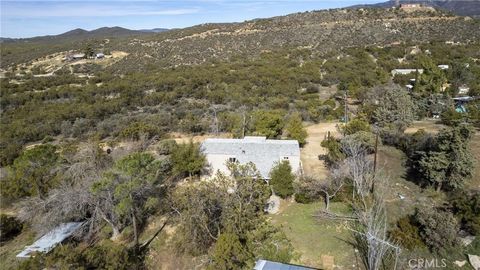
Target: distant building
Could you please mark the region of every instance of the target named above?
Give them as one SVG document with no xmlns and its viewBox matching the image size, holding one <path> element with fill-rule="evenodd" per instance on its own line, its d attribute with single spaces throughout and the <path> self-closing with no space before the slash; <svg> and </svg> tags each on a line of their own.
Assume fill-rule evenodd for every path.
<svg viewBox="0 0 480 270">
<path fill-rule="evenodd" d="M 285 160 L 289 162 L 292 168 L 293 173 L 301 173 L 300 149 L 298 141 L 294 140 L 268 140 L 264 137 L 247 136 L 242 139 L 207 139 L 202 143 L 201 148 L 211 168 L 213 176 L 218 171 L 228 175 L 229 171 L 227 167 L 227 162 L 237 162 L 241 164 L 252 162 L 259 171 L 263 179 L 269 179 L 269 173 L 276 163 Z"/>
<path fill-rule="evenodd" d="M 78 60 L 86 58 L 86 55 L 83 53 L 78 53 L 74 54 L 71 56 L 72 60 Z"/>
<path fill-rule="evenodd" d="M 467 86 L 463 85 L 462 87 L 461 85 L 458 89 L 458 94 L 461 95 L 467 95 L 470 90 L 471 89 Z"/>
<path fill-rule="evenodd" d="M 427 6 L 417 3 L 405 3 L 400 5 L 400 9 L 406 11 L 406 12 L 421 11 L 433 11 L 435 10 L 433 7 Z"/>
<path fill-rule="evenodd" d="M 289 264 L 287 264 L 276 262 L 265 260 L 259 259 L 261 260 L 257 260 L 253 270 L 318 270 L 317 268 L 313 268 L 304 266 Z"/>
<path fill-rule="evenodd" d="M 407 3 L 403 4 L 400 4 L 400 8 L 403 9 L 410 9 L 421 8 L 422 6 L 421 4 Z"/>
<path fill-rule="evenodd" d="M 418 72 L 420 74 L 422 74 L 424 70 L 422 69 L 393 69 L 391 72 L 392 76 L 399 75 L 405 75 Z"/>
<path fill-rule="evenodd" d="M 61 243 L 66 239 L 73 235 L 73 233 L 84 223 L 80 222 L 71 222 L 69 223 L 64 223 L 55 228 L 40 238 L 31 245 L 26 247 L 23 251 L 16 255 L 17 258 L 28 258 L 33 257 L 37 253 L 47 253 L 53 249 L 56 246 Z"/>
<path fill-rule="evenodd" d="M 438 69 L 439 68 L 443 70 L 445 70 L 449 69 L 449 65 L 441 64 L 442 65 L 438 65 Z"/>
</svg>

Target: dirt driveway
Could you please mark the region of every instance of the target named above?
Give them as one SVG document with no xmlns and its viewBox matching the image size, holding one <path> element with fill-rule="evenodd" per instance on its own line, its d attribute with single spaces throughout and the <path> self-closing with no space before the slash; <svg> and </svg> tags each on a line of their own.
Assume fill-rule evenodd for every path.
<svg viewBox="0 0 480 270">
<path fill-rule="evenodd" d="M 304 172 L 306 175 L 310 175 L 318 177 L 321 179 L 325 179 L 327 175 L 328 171 L 325 165 L 323 160 L 319 160 L 318 156 L 326 153 L 326 149 L 320 145 L 326 136 L 329 130 L 332 136 L 339 136 L 336 126 L 339 122 L 329 122 L 325 123 L 320 123 L 311 125 L 306 128 L 308 135 L 307 139 L 307 143 L 301 150 L 301 159 Z"/>
</svg>

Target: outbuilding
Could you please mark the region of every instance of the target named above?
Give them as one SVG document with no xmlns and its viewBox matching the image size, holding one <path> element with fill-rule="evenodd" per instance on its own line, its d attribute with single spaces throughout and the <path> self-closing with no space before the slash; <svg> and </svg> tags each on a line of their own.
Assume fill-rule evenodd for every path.
<svg viewBox="0 0 480 270">
<path fill-rule="evenodd" d="M 257 260 L 253 270 L 318 270 L 317 268 L 313 268 L 299 265 L 288 264 L 282 263 L 266 260 L 260 259 L 261 260 Z"/>
<path fill-rule="evenodd" d="M 55 247 L 73 235 L 81 226 L 84 222 L 70 222 L 61 224 L 40 238 L 31 245 L 26 247 L 23 251 L 16 255 L 17 258 L 27 258 L 34 257 L 36 253 L 47 253 L 51 251 Z"/>
<path fill-rule="evenodd" d="M 75 60 L 83 59 L 85 58 L 85 54 L 83 53 L 77 53 L 72 55 L 72 59 Z"/>
</svg>

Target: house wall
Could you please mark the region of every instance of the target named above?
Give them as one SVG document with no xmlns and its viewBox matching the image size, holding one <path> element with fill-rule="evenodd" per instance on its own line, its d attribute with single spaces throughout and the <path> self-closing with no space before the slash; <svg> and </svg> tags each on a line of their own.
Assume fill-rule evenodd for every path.
<svg viewBox="0 0 480 270">
<path fill-rule="evenodd" d="M 301 163 L 300 156 L 285 156 L 288 157 L 288 160 L 292 168 L 292 172 L 295 174 L 297 174 L 301 173 Z M 284 160 L 282 156 L 279 160 L 281 161 Z"/>
<path fill-rule="evenodd" d="M 206 156 L 210 171 L 210 175 L 214 176 L 217 172 L 218 171 L 219 171 L 227 175 L 229 175 L 229 171 L 226 165 L 227 162 L 230 157 L 235 157 L 230 155 L 212 154 L 207 154 Z"/>
<path fill-rule="evenodd" d="M 226 165 L 229 158 L 236 157 L 232 155 L 212 154 L 206 154 L 207 161 L 209 166 L 210 176 L 215 176 L 218 171 L 227 175 L 231 174 Z M 301 166 L 300 156 L 283 156 L 278 158 L 278 161 L 286 160 L 283 158 L 287 157 L 292 169 L 293 174 L 298 174 L 302 173 Z"/>
</svg>

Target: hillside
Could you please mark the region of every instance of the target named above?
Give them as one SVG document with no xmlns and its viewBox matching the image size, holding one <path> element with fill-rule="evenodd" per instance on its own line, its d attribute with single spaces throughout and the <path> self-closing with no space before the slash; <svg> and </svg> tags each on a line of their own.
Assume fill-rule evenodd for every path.
<svg viewBox="0 0 480 270">
<path fill-rule="evenodd" d="M 122 44 L 122 49 L 132 54 L 125 60 L 123 68 L 133 64 L 135 69 L 142 67 L 144 62 L 162 66 L 186 64 L 197 64 L 210 59 L 227 59 L 235 55 L 244 54 L 248 56 L 255 56 L 266 50 L 273 50 L 279 48 L 310 48 L 321 54 L 348 47 L 375 45 L 387 45 L 409 41 L 419 43 L 431 41 L 444 41 L 451 40 L 465 42 L 480 39 L 480 23 L 469 18 L 452 16 L 439 12 L 424 12 L 406 13 L 402 11 L 382 9 L 352 10 L 339 9 L 341 10 L 320 11 L 300 13 L 268 19 L 262 19 L 232 24 L 207 24 L 132 40 L 127 44 Z"/>
<path fill-rule="evenodd" d="M 32 60 L 56 52 L 82 48 L 88 39 L 97 46 L 128 52 L 131 55 L 118 64 L 118 69 L 123 71 L 144 69 L 147 65 L 164 66 L 171 66 L 187 64 L 198 64 L 212 59 L 225 60 L 237 55 L 255 56 L 266 50 L 272 50 L 280 48 L 296 48 L 301 47 L 310 48 L 319 53 L 323 53 L 347 47 L 375 45 L 385 45 L 408 41 L 420 43 L 432 41 L 444 41 L 451 40 L 464 42 L 480 39 L 480 25 L 479 21 L 464 17 L 458 17 L 439 12 L 406 12 L 389 9 L 359 9 L 355 10 L 337 9 L 331 10 L 299 13 L 266 19 L 260 19 L 239 23 L 205 24 L 187 28 L 158 33 L 141 33 L 135 36 L 127 34 L 107 40 L 100 40 L 100 37 L 106 38 L 108 34 L 121 31 L 114 29 L 107 31 L 100 29 L 86 33 L 79 30 L 73 30 L 80 33 L 71 36 L 70 32 L 51 38 L 39 38 L 36 42 L 18 43 L 14 45 L 2 44 L 2 68 L 8 65 Z M 140 32 L 131 31 L 127 33 L 136 34 Z M 35 44 L 35 50 L 31 50 L 33 43 Z M 49 42 L 49 47 L 42 46 Z M 85 42 L 74 42 L 77 39 Z"/>
<path fill-rule="evenodd" d="M 408 269 L 415 258 L 441 258 L 447 262 L 446 269 L 454 269 L 453 261 L 465 261 L 467 254 L 480 254 L 480 228 L 479 168 L 473 168 L 480 155 L 480 87 L 480 21 L 429 8 L 406 11 L 397 9 L 361 8 L 307 12 L 237 23 L 204 24 L 182 29 L 145 33 L 116 27 L 93 30 L 74 29 L 60 35 L 20 40 L 6 40 L 1 44 L 0 95 L 0 258 L 3 269 L 251 269 L 259 258 L 326 269 L 358 270 L 371 268 L 363 259 L 376 246 L 388 251 L 375 256 L 384 269 Z M 19 260 L 15 255 L 26 247 L 37 248 L 36 239 L 65 222 L 83 222 L 81 230 L 46 254 L 35 254 L 35 259 Z M 208 138 L 241 138 L 261 135 L 248 148 L 242 143 L 222 154 L 202 144 Z M 269 153 L 266 140 L 294 140 L 272 142 L 279 151 L 286 142 L 290 153 Z M 422 68 L 423 72 L 393 75 L 391 70 Z M 268 173 L 270 180 L 265 182 L 257 168 Z M 256 156 L 250 164 L 243 156 Z M 267 160 L 273 161 L 264 171 Z"/>
<path fill-rule="evenodd" d="M 425 5 L 451 12 L 456 15 L 465 16 L 480 17 L 480 1 L 451 0 L 400 0 L 399 3 L 412 3 Z M 354 6 L 354 8 L 377 7 L 386 8 L 390 8 L 396 5 L 395 1 L 389 1 L 370 5 L 360 5 Z"/>
</svg>

